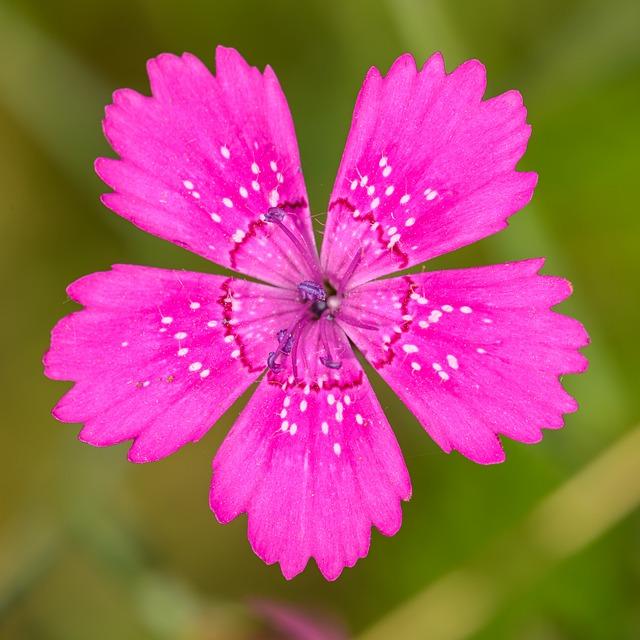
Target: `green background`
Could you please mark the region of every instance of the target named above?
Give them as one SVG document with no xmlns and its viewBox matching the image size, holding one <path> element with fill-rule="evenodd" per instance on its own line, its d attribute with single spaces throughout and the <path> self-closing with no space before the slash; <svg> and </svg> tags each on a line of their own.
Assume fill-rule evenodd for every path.
<svg viewBox="0 0 640 640">
<path fill-rule="evenodd" d="M 0 637 L 50 639 L 255 638 L 268 633 L 251 603 L 256 597 L 310 610 L 342 622 L 353 636 L 406 638 L 630 639 L 640 638 L 640 439 L 637 434 L 640 353 L 638 189 L 640 185 L 640 4 L 635 0 L 534 1 L 242 2 L 131 0 L 49 2 L 0 0 L 0 226 L 2 439 L 0 473 Z M 144 61 L 161 52 L 191 51 L 211 65 L 216 43 L 236 47 L 255 66 L 274 66 L 294 115 L 312 208 L 324 211 L 344 142 L 356 93 L 369 65 L 386 70 L 395 57 L 408 50 L 421 62 L 435 50 L 442 50 L 449 70 L 470 56 L 486 63 L 490 96 L 515 87 L 524 94 L 534 135 L 520 167 L 541 174 L 533 202 L 499 235 L 435 261 L 430 267 L 469 266 L 542 255 L 549 257 L 545 271 L 572 279 L 576 293 L 560 309 L 583 320 L 592 337 L 589 373 L 565 381 L 582 408 L 535 447 L 506 441 L 507 462 L 493 467 L 479 467 L 457 455 L 446 456 L 429 439 L 408 411 L 377 378 L 375 384 L 404 452 L 415 489 L 400 532 L 391 540 L 374 533 L 370 555 L 334 583 L 325 583 L 313 565 L 291 583 L 255 557 L 247 544 L 244 517 L 224 527 L 217 524 L 207 506 L 211 459 L 238 411 L 237 404 L 202 441 L 161 462 L 137 466 L 126 462 L 126 445 L 100 450 L 78 443 L 76 426 L 57 423 L 48 413 L 67 385 L 43 378 L 40 361 L 52 324 L 75 307 L 65 296 L 65 286 L 77 277 L 118 262 L 211 271 L 210 263 L 140 231 L 99 205 L 103 187 L 92 171 L 94 157 L 111 153 L 101 134 L 100 119 L 114 89 L 125 86 L 148 92 Z"/>
</svg>

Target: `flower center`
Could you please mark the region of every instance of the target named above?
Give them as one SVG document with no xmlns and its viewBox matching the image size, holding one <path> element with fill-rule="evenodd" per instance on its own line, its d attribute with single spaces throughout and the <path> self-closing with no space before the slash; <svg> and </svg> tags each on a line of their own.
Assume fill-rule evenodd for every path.
<svg viewBox="0 0 640 640">
<path fill-rule="evenodd" d="M 278 343 L 277 349 L 268 355 L 267 364 L 272 371 L 277 372 L 281 370 L 284 358 L 291 356 L 291 364 L 294 377 L 298 378 L 297 363 L 297 346 L 309 323 L 320 322 L 319 328 L 322 345 L 324 352 L 319 358 L 320 362 L 325 366 L 332 369 L 339 369 L 342 364 L 341 360 L 333 355 L 336 339 L 335 315 L 339 309 L 340 305 L 339 297 L 330 285 L 326 287 L 319 283 L 308 279 L 298 284 L 297 289 L 300 302 L 305 306 L 300 315 L 289 328 L 279 330 L 277 335 Z"/>
<path fill-rule="evenodd" d="M 342 362 L 338 355 L 340 342 L 337 332 L 342 330 L 336 324 L 335 319 L 367 329 L 376 329 L 376 326 L 366 324 L 347 315 L 341 309 L 341 302 L 345 288 L 363 256 L 363 249 L 358 249 L 345 271 L 339 278 L 336 288 L 323 277 L 315 252 L 308 244 L 303 237 L 288 227 L 285 221 L 286 214 L 281 208 L 270 208 L 265 216 L 265 221 L 277 225 L 287 236 L 306 261 L 315 279 L 302 280 L 297 286 L 298 300 L 304 307 L 300 314 L 289 327 L 280 329 L 277 334 L 277 349 L 269 353 L 267 364 L 270 370 L 276 373 L 282 370 L 286 359 L 290 357 L 292 373 L 298 380 L 298 346 L 310 324 L 317 322 L 322 353 L 318 355 L 319 361 L 328 369 L 341 369 Z"/>
</svg>

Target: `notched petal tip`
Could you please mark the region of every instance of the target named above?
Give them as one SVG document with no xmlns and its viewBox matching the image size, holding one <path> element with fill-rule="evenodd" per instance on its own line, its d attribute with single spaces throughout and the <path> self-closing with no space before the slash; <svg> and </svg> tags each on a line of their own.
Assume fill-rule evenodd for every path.
<svg viewBox="0 0 640 640">
<path fill-rule="evenodd" d="M 436 51 L 426 60 L 422 67 L 422 71 L 430 71 L 437 75 L 444 76 L 446 73 L 444 58 L 442 52 Z"/>
<path fill-rule="evenodd" d="M 417 75 L 417 69 L 415 59 L 411 53 L 406 52 L 395 59 L 391 65 L 388 72 L 384 78 L 389 78 L 396 73 L 401 72 L 413 71 Z"/>
<path fill-rule="evenodd" d="M 155 456 L 150 455 L 139 447 L 136 447 L 136 443 L 138 439 L 136 438 L 133 442 L 127 453 L 127 460 L 132 463 L 139 464 L 145 464 L 150 462 L 154 462 L 166 457 L 171 454 Z"/>
<path fill-rule="evenodd" d="M 215 60 L 216 78 L 225 75 L 230 75 L 234 72 L 234 68 L 243 72 L 256 68 L 251 66 L 246 60 L 235 48 L 218 45 L 215 51 Z"/>
</svg>

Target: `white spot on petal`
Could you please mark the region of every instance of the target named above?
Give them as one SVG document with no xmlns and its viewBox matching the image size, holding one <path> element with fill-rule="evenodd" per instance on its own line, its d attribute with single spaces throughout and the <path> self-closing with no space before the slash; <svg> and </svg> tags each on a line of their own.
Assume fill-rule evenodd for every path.
<svg viewBox="0 0 640 640">
<path fill-rule="evenodd" d="M 454 355 L 448 354 L 446 357 L 447 361 L 449 365 L 452 369 L 457 369 L 459 368 L 459 364 L 457 359 Z"/>
<path fill-rule="evenodd" d="M 400 240 L 402 234 L 396 233 L 391 238 L 388 244 L 387 245 L 387 249 L 392 249 L 395 244 Z"/>
</svg>

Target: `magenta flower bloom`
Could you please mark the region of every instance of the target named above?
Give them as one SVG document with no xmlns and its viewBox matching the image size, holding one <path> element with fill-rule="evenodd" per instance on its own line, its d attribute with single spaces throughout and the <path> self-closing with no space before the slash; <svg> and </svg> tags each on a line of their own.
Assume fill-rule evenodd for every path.
<svg viewBox="0 0 640 640">
<path fill-rule="evenodd" d="M 284 95 L 270 66 L 261 74 L 232 49 L 217 48 L 215 77 L 193 55 L 162 55 L 148 62 L 152 97 L 120 89 L 105 112 L 104 133 L 121 160 L 98 158 L 95 169 L 113 191 L 103 196 L 103 204 L 141 228 L 264 284 L 224 276 L 123 265 L 79 279 L 68 287 L 69 296 L 86 308 L 61 320 L 53 330 L 51 348 L 45 357 L 46 376 L 76 383 L 53 410 L 59 421 L 85 423 L 78 438 L 97 447 L 133 440 L 128 459 L 134 462 L 156 461 L 201 438 L 240 395 L 264 373 L 256 391 L 215 456 L 209 506 L 222 524 L 246 512 L 251 548 L 268 564 L 279 562 L 285 578 L 296 576 L 312 557 L 329 581 L 368 553 L 371 525 L 391 536 L 401 527 L 401 501 L 411 497 L 410 479 L 394 435 L 350 344 L 354 344 L 413 412 L 427 432 L 446 453 L 455 450 L 479 464 L 502 462 L 501 435 L 529 444 L 540 441 L 543 428 L 561 428 L 564 415 L 578 407 L 559 382 L 559 375 L 584 371 L 587 361 L 578 351 L 589 339 L 579 322 L 549 310 L 572 293 L 564 279 L 539 275 L 542 259 L 468 269 L 420 273 L 380 279 L 504 229 L 508 217 L 529 203 L 538 176 L 514 170 L 531 134 L 520 94 L 514 90 L 484 101 L 485 69 L 473 59 L 446 75 L 441 54 L 434 54 L 418 72 L 410 55 L 400 56 L 384 78 L 372 67 L 359 94 L 348 139 L 331 196 L 321 253 L 317 253 L 293 125 Z"/>
</svg>

